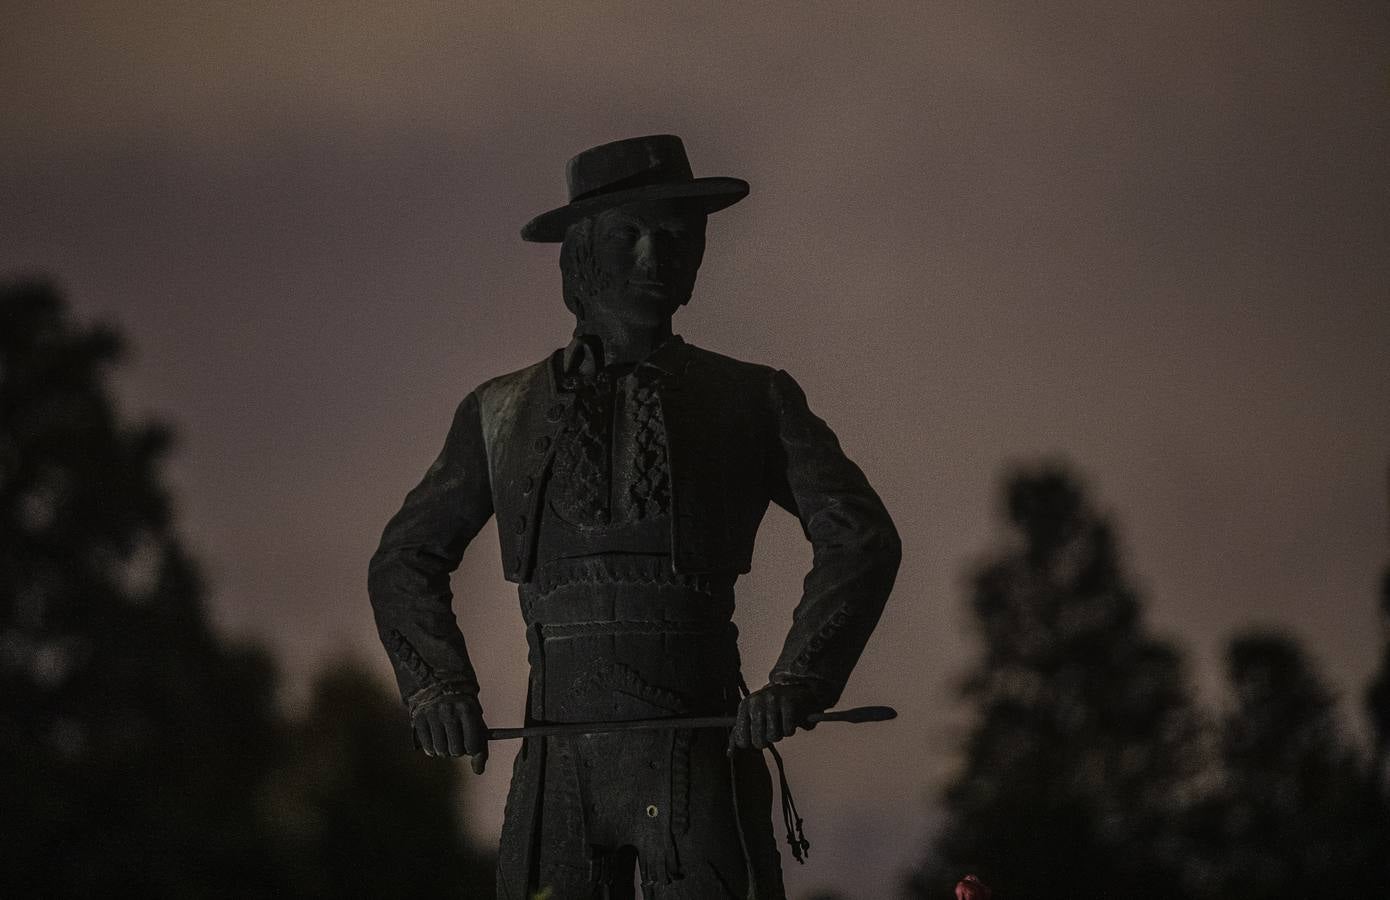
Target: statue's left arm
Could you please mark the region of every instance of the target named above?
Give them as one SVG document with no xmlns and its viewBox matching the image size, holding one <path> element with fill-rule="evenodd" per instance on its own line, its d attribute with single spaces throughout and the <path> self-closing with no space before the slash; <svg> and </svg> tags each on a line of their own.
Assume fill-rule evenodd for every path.
<svg viewBox="0 0 1390 900">
<path fill-rule="evenodd" d="M 780 655 L 770 674 L 769 684 L 744 702 L 732 739 L 734 745 L 762 746 L 790 734 L 807 714 L 834 706 L 878 621 L 895 579 L 901 557 L 900 539 L 888 512 L 859 467 L 845 455 L 832 429 L 809 409 L 803 390 L 786 372 L 778 371 L 771 376 L 770 399 L 776 422 L 776 435 L 768 475 L 773 500 L 798 518 L 814 550 L 813 562 Z"/>
</svg>

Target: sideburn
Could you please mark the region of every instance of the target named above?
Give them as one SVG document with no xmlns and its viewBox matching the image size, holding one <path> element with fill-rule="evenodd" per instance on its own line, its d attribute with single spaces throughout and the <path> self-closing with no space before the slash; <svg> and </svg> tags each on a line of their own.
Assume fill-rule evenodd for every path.
<svg viewBox="0 0 1390 900">
<path fill-rule="evenodd" d="M 562 294 L 567 309 L 581 321 L 585 318 L 586 303 L 607 287 L 607 278 L 598 266 L 593 249 L 593 218 L 585 218 L 571 225 L 568 229 L 562 243 L 559 263 L 562 275 Z"/>
</svg>

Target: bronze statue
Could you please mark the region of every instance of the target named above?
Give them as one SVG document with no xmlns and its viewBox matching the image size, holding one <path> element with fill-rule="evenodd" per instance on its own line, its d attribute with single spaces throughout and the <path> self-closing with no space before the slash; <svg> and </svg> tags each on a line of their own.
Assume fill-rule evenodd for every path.
<svg viewBox="0 0 1390 900">
<path fill-rule="evenodd" d="M 891 592 L 900 558 L 900 540 L 879 498 L 788 374 L 689 345 L 671 330 L 671 317 L 691 296 L 704 248 L 707 215 L 742 200 L 749 186 L 737 178 L 694 178 L 680 138 L 658 134 L 610 143 L 580 153 L 567 164 L 570 203 L 535 218 L 521 230 L 525 241 L 559 242 L 564 301 L 576 320 L 573 341 L 544 360 L 476 387 L 457 408 L 442 451 L 387 526 L 370 568 L 370 599 L 421 749 L 433 756 L 470 755 L 474 773 L 484 771 L 489 733 L 477 698 L 478 683 L 451 608 L 450 575 L 483 523 L 496 514 L 505 576 L 517 584 L 529 643 L 528 725 L 734 715 L 733 729 L 683 727 L 527 738 L 515 762 L 499 853 L 497 897 L 522 900 L 548 888 L 551 898 L 630 897 L 635 864 L 639 864 L 644 898 L 783 898 L 780 862 L 771 825 L 771 780 L 761 752 L 836 702 Z M 798 517 L 815 554 L 785 645 L 765 687 L 745 693 L 732 617 L 736 576 L 749 570 L 755 534 L 770 500 Z M 801 835 L 787 835 L 797 855 Z"/>
</svg>

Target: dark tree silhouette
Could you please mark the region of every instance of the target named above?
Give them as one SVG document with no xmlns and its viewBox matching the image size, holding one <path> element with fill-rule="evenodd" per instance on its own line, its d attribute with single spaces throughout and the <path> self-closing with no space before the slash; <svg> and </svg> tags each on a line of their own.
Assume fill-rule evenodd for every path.
<svg viewBox="0 0 1390 900">
<path fill-rule="evenodd" d="M 19 896 L 92 896 L 128 890 L 155 896 L 216 896 L 268 890 L 256 803 L 258 782 L 276 751 L 279 736 L 271 708 L 274 673 L 264 653 L 216 641 L 205 618 L 198 575 L 173 530 L 169 498 L 160 483 L 159 462 L 171 442 L 165 427 L 127 423 L 117 414 L 105 384 L 106 368 L 120 356 L 120 342 L 112 330 L 72 324 L 56 291 L 44 284 L 12 284 L 0 288 L 0 698 L 0 779 L 3 783 L 4 864 L 0 866 L 0 895 Z"/>
<path fill-rule="evenodd" d="M 1390 776 L 1390 565 L 1382 577 L 1380 601 L 1380 623 L 1383 646 L 1380 669 L 1368 689 L 1365 700 L 1373 734 L 1373 748 L 1371 762 L 1373 788 L 1382 793 L 1390 788 L 1386 781 Z M 1387 496 L 1390 500 L 1390 473 L 1387 479 Z"/>
<path fill-rule="evenodd" d="M 1280 633 L 1252 632 L 1233 639 L 1227 652 L 1227 670 L 1235 701 L 1223 724 L 1222 743 L 1225 783 L 1220 799 L 1222 814 L 1223 898 L 1364 897 L 1390 895 L 1390 872 L 1384 858 L 1390 839 L 1384 816 L 1390 811 L 1370 787 L 1369 774 L 1337 725 L 1334 699 L 1297 643 Z"/>
<path fill-rule="evenodd" d="M 984 639 L 983 658 L 963 690 L 978 712 L 961 771 L 945 792 L 946 825 L 911 887 L 922 898 L 948 897 L 963 873 L 975 872 L 1003 898 L 1163 898 L 1201 895 L 1183 879 L 1190 853 L 1179 824 L 1200 767 L 1202 730 L 1176 648 L 1147 634 L 1139 599 L 1121 570 L 1111 526 L 1091 508 L 1078 482 L 1061 467 L 1016 473 L 1006 487 L 1007 516 L 1018 542 L 977 569 L 971 606 Z"/>
<path fill-rule="evenodd" d="M 404 709 L 386 688 L 350 666 L 334 667 L 319 679 L 309 711 L 289 722 L 275 708 L 276 671 L 264 651 L 220 640 L 204 614 L 204 585 L 177 535 L 159 465 L 171 442 L 163 426 L 127 422 L 119 415 L 106 384 L 107 370 L 120 357 L 121 343 L 112 329 L 74 324 L 56 290 L 44 283 L 0 283 L 0 897 L 305 897 L 491 896 L 491 865 L 466 849 L 457 804 L 458 764 L 412 752 Z"/>
<path fill-rule="evenodd" d="M 365 668 L 342 661 L 319 674 L 308 711 L 292 727 L 293 763 L 280 774 L 273 794 L 285 865 L 292 873 L 294 897 L 423 897 L 492 898 L 495 890 L 492 860 L 469 850 L 463 840 L 459 798 L 462 763 L 453 759 L 427 759 L 414 748 L 399 698 Z"/>
</svg>

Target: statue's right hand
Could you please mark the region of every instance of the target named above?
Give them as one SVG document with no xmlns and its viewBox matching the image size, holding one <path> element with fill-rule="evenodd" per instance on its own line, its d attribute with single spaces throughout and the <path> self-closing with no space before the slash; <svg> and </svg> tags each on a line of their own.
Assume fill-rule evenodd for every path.
<svg viewBox="0 0 1390 900">
<path fill-rule="evenodd" d="M 472 770 L 476 774 L 483 774 L 488 755 L 487 729 L 480 704 L 475 696 L 463 694 L 445 696 L 417 710 L 412 722 L 417 745 L 429 756 L 469 756 Z"/>
</svg>

